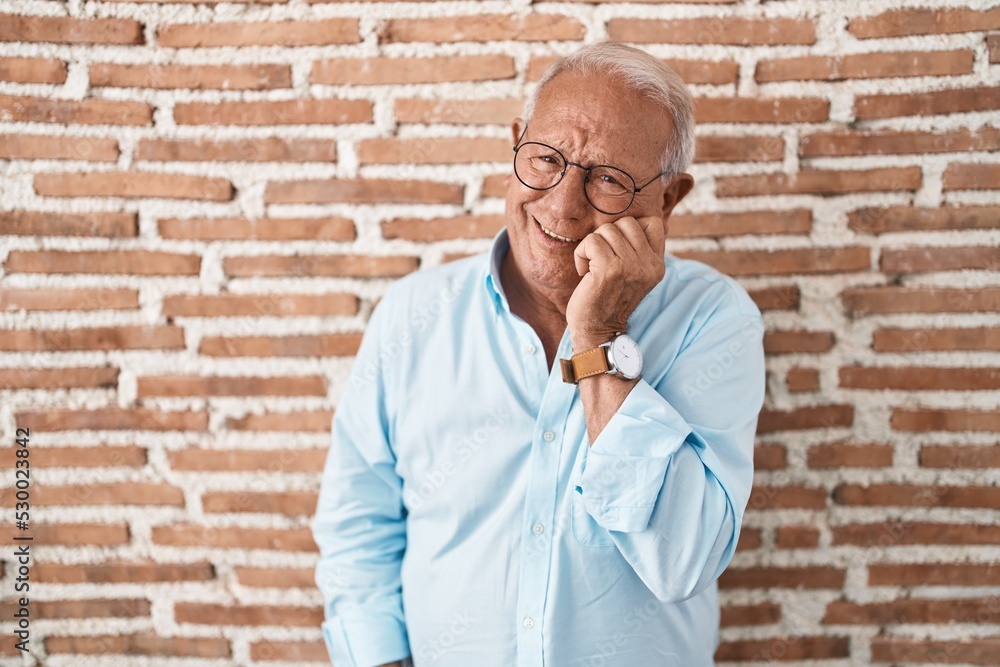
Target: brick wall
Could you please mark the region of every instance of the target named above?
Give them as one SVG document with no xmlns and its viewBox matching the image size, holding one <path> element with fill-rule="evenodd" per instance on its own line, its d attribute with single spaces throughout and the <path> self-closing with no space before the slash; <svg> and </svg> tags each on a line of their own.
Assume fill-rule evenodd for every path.
<svg viewBox="0 0 1000 667">
<path fill-rule="evenodd" d="M 765 312 L 769 394 L 759 427 L 756 486 L 738 554 L 724 577 L 721 660 L 841 665 L 880 663 L 985 665 L 1000 662 L 1000 315 L 1000 9 L 995 2 L 808 0 L 348 3 L 298 0 L 223 5 L 23 1 L 0 7 L 0 429 L 3 435 L 3 533 L 13 534 L 14 428 L 31 427 L 33 648 L 43 664 L 139 665 L 145 655 L 177 665 L 323 663 L 320 597 L 311 582 L 316 552 L 308 530 L 332 415 L 373 302 L 401 275 L 483 249 L 501 224 L 503 183 L 510 170 L 509 122 L 551 58 L 607 36 L 641 45 L 676 66 L 698 97 L 697 187 L 673 220 L 670 251 L 707 262 L 740 279 Z M 0 659 L 18 665 L 10 633 L 15 565 L 4 548 Z"/>
</svg>

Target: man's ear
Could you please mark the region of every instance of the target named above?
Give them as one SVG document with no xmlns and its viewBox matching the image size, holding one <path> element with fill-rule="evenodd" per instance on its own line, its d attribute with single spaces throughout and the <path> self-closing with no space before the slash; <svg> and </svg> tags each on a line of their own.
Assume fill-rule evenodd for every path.
<svg viewBox="0 0 1000 667">
<path fill-rule="evenodd" d="M 518 117 L 514 119 L 511 127 L 512 135 L 512 147 L 516 145 L 519 138 L 520 138 L 525 126 L 522 118 Z"/>
<path fill-rule="evenodd" d="M 682 173 L 674 176 L 671 181 L 665 189 L 662 202 L 662 216 L 665 234 L 668 230 L 668 220 L 675 206 L 692 190 L 694 183 L 693 177 L 687 173 Z"/>
</svg>

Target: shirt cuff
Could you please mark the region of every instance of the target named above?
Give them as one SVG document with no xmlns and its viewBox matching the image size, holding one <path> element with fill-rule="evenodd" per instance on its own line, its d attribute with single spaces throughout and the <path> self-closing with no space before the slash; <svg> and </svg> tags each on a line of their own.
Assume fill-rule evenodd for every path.
<svg viewBox="0 0 1000 667">
<path fill-rule="evenodd" d="M 408 657 L 410 652 L 406 630 L 402 622 L 393 616 L 380 615 L 369 618 L 346 620 L 340 617 L 331 618 L 322 623 L 323 635 L 331 660 L 336 667 L 374 667 Z"/>
<path fill-rule="evenodd" d="M 585 509 L 604 529 L 625 532 L 638 532 L 646 529 L 664 481 L 666 470 L 672 456 L 680 447 L 691 432 L 689 425 L 673 407 L 644 380 L 640 379 L 632 389 L 615 415 L 611 418 L 587 453 L 576 491 L 583 495 Z"/>
</svg>

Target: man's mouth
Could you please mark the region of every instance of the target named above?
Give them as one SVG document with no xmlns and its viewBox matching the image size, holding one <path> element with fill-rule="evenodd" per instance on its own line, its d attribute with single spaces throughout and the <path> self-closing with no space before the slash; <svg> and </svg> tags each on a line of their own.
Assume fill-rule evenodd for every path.
<svg viewBox="0 0 1000 667">
<path fill-rule="evenodd" d="M 582 239 L 574 239 L 562 236 L 550 230 L 536 220 L 536 222 L 544 233 L 549 236 L 555 239 L 565 243 L 577 243 Z"/>
</svg>

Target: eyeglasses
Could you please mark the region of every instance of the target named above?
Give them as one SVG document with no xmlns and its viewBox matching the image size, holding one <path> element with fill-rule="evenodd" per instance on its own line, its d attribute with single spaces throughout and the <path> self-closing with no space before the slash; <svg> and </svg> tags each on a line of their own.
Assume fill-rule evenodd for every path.
<svg viewBox="0 0 1000 667">
<path fill-rule="evenodd" d="M 553 188 L 559 184 L 571 165 L 584 170 L 584 194 L 589 203 L 597 210 L 608 215 L 616 215 L 624 212 L 631 206 L 636 194 L 664 175 L 671 173 L 669 169 L 657 175 L 640 187 L 636 187 L 635 181 L 627 172 L 609 165 L 599 165 L 587 167 L 579 163 L 568 161 L 559 150 L 539 142 L 525 142 L 514 147 L 514 171 L 518 180 L 528 188 L 541 191 Z M 517 142 L 521 142 L 527 127 Z"/>
</svg>

